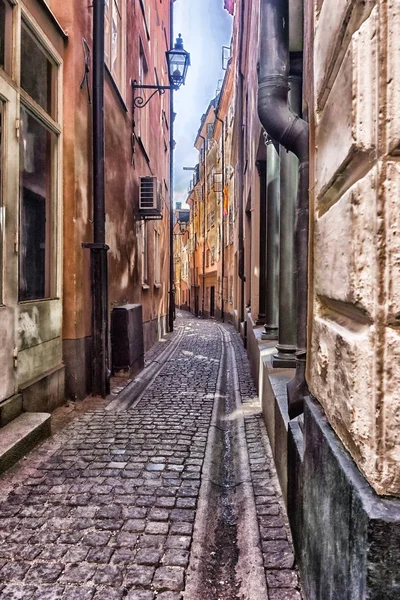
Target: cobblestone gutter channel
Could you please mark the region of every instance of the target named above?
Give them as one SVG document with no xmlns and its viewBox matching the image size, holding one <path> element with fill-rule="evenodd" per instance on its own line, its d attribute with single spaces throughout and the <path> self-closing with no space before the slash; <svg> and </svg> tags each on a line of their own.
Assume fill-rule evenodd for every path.
<svg viewBox="0 0 400 600">
<path fill-rule="evenodd" d="M 238 380 L 234 352 L 229 333 L 219 327 L 223 345 L 214 409 L 204 465 L 190 562 L 184 596 L 185 600 L 202 600 L 206 598 L 225 600 L 248 600 L 268 598 L 259 539 L 258 527 L 250 479 L 243 417 L 241 411 Z"/>
</svg>

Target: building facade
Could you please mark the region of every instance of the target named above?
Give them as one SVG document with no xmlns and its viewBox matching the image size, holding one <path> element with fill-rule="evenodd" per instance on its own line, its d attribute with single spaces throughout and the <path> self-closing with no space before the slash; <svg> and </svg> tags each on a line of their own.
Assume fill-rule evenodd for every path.
<svg viewBox="0 0 400 600">
<path fill-rule="evenodd" d="M 200 131 L 204 138 L 210 121 L 214 121 L 213 133 L 217 154 L 224 154 L 224 207 L 221 218 L 227 245 L 217 257 L 216 274 L 223 282 L 217 294 L 217 316 L 232 321 L 241 332 L 248 351 L 289 516 L 305 594 L 308 598 L 397 598 L 400 584 L 399 409 L 397 342 L 397 308 L 398 220 L 396 207 L 399 183 L 398 155 L 399 125 L 396 113 L 400 58 L 398 44 L 399 9 L 394 1 L 339 2 L 333 13 L 331 2 L 258 0 L 251 3 L 238 0 L 224 3 L 234 17 L 231 58 L 219 99 L 203 119 Z M 194 187 L 189 196 L 191 261 L 203 265 L 194 250 L 202 241 L 201 227 L 207 224 L 207 207 Z M 211 169 L 219 161 L 206 153 Z"/>
<path fill-rule="evenodd" d="M 95 214 L 93 141 L 99 132 L 94 130 L 94 12 L 95 5 L 57 0 L 0 1 L 0 109 L 1 131 L 0 263 L 0 427 L 5 427 L 22 413 L 49 412 L 69 399 L 80 400 L 93 392 L 93 279 L 91 268 Z M 105 378 L 113 372 L 130 373 L 134 360 L 138 369 L 143 362 L 143 353 L 167 330 L 168 300 L 170 281 L 171 92 L 166 89 L 150 98 L 153 90 L 141 90 L 134 85 L 169 85 L 166 53 L 171 47 L 172 2 L 105 0 L 101 29 L 104 33 L 104 140 L 105 204 L 104 222 L 108 275 L 104 283 L 105 319 L 110 324 L 105 333 Z M 121 335 L 135 340 L 135 357 L 117 369 L 115 362 L 115 343 Z M 113 336 L 113 315 L 115 310 L 136 311 L 134 328 L 125 327 Z M 145 205 L 151 195 L 151 211 Z"/>
<path fill-rule="evenodd" d="M 62 352 L 62 280 L 63 148 L 64 131 L 63 102 L 66 33 L 56 20 L 46 4 L 37 1 L 11 2 L 4 0 L 0 6 L 1 48 L 0 52 L 1 120 L 1 145 L 0 294 L 0 426 L 5 426 L 24 411 L 52 410 L 63 397 L 64 371 Z"/>
<path fill-rule="evenodd" d="M 154 1 L 129 3 L 114 1 L 105 3 L 105 109 L 105 234 L 108 247 L 108 311 L 110 315 L 115 307 L 141 305 L 142 313 L 144 349 L 148 349 L 167 328 L 169 274 L 170 112 L 170 92 L 158 94 L 143 108 L 134 107 L 134 98 L 138 96 L 148 100 L 153 90 L 132 89 L 133 82 L 143 85 L 169 85 L 165 53 L 170 47 L 171 3 Z M 67 47 L 65 74 L 65 88 L 68 92 L 65 114 L 64 154 L 68 162 L 65 166 L 64 195 L 64 316 L 63 337 L 66 372 L 66 395 L 80 400 L 92 391 L 92 301 L 90 267 L 90 250 L 84 247 L 93 241 L 92 99 L 91 72 L 93 17 L 91 8 L 76 2 L 66 3 L 52 0 L 52 9 L 66 30 L 75 32 Z M 158 202 L 158 220 L 144 220 L 139 205 L 143 177 L 154 178 L 151 182 Z M 113 348 L 110 348 L 109 369 L 113 368 L 112 362 Z M 87 67 L 89 71 L 87 79 L 83 79 Z"/>
</svg>

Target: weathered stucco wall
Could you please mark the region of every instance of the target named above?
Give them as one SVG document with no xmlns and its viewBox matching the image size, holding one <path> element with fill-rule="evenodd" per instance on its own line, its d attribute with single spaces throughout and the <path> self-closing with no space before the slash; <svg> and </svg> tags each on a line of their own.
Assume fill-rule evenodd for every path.
<svg viewBox="0 0 400 600">
<path fill-rule="evenodd" d="M 153 97 L 147 108 L 132 114 L 133 96 L 131 81 L 139 78 L 139 55 L 141 47 L 145 57 L 147 72 L 144 76 L 144 84 L 155 84 L 155 68 L 158 74 L 160 84 L 167 84 L 165 53 L 169 46 L 169 2 L 161 3 L 157 0 L 148 0 L 145 15 L 139 2 L 123 3 L 126 26 L 123 32 L 123 76 L 117 85 L 107 68 L 105 72 L 105 149 L 106 241 L 110 248 L 108 255 L 109 273 L 109 308 L 126 303 L 141 303 L 143 307 L 146 349 L 165 328 L 167 304 L 169 265 L 168 237 L 169 217 L 169 93 Z M 83 38 L 92 50 L 92 8 L 89 4 L 52 0 L 51 7 L 69 36 L 65 57 L 64 81 L 65 99 L 64 124 L 64 283 L 63 325 L 64 357 L 67 368 L 67 391 L 70 396 L 81 398 L 91 392 L 91 332 L 90 250 L 82 248 L 82 243 L 93 242 L 92 134 L 92 105 L 88 103 L 87 86 L 80 87 L 85 68 Z M 138 218 L 140 176 L 157 176 L 163 188 L 163 220 L 147 224 L 148 285 L 142 287 L 143 277 L 141 270 L 141 224 Z M 154 265 L 154 230 L 160 232 L 161 264 L 160 282 L 155 282 Z M 139 142 L 139 122 L 148 135 Z M 92 63 L 89 59 L 89 82 L 91 94 Z M 132 123 L 135 118 L 137 136 L 133 136 Z"/>
<path fill-rule="evenodd" d="M 315 27 L 314 75 L 316 134 L 313 158 L 315 204 L 311 243 L 313 260 L 311 275 L 314 287 L 309 364 L 309 388 L 322 405 L 333 427 L 372 486 L 381 494 L 400 495 L 400 371 L 399 352 L 400 332 L 399 218 L 400 165 L 399 161 L 400 121 L 398 113 L 400 89 L 400 5 L 393 0 L 339 0 L 332 12 L 332 4 L 327 0 L 316 2 Z"/>
</svg>

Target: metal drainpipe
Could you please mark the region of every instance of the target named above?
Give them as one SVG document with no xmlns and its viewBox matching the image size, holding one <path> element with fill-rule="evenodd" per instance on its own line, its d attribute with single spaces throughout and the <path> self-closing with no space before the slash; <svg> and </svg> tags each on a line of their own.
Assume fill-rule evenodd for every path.
<svg viewBox="0 0 400 600">
<path fill-rule="evenodd" d="M 174 196 L 173 191 L 174 180 L 173 179 L 174 163 L 173 159 L 174 145 L 174 113 L 173 92 L 171 89 L 170 94 L 170 191 L 170 204 L 169 237 L 170 252 L 169 277 L 170 282 L 169 299 L 169 310 L 168 319 L 169 331 L 173 333 L 175 307 L 174 284 L 174 267 L 173 244 L 173 200 Z M 173 48 L 174 43 L 173 26 L 173 0 L 171 0 L 170 5 L 170 48 Z"/>
<path fill-rule="evenodd" d="M 296 348 L 296 372 L 294 378 L 288 383 L 288 406 L 290 419 L 303 412 L 304 398 L 308 391 L 305 375 L 307 332 L 307 289 L 308 267 L 308 197 L 309 175 L 309 147 L 308 124 L 291 111 L 288 104 L 289 38 L 289 21 L 288 0 L 261 0 L 261 27 L 258 102 L 258 111 L 261 122 L 268 134 L 288 150 L 293 152 L 299 158 L 299 182 L 296 206 L 295 239 L 296 261 L 296 297 L 297 303 Z"/>
<path fill-rule="evenodd" d="M 279 148 L 275 142 L 269 138 L 267 140 L 267 155 L 266 168 L 267 190 L 266 229 L 266 283 L 265 306 L 265 319 L 264 332 L 261 339 L 274 340 L 278 338 L 279 300 L 279 218 L 280 196 L 280 171 Z"/>
<path fill-rule="evenodd" d="M 260 187 L 259 201 L 260 209 L 260 226 L 259 233 L 260 237 L 259 278 L 259 311 L 256 323 L 258 325 L 264 325 L 265 323 L 266 286 L 266 222 L 267 198 L 266 160 L 258 160 L 256 163 L 257 170 L 259 175 Z"/>
<path fill-rule="evenodd" d="M 221 321 L 224 322 L 224 288 L 225 266 L 225 242 L 224 219 L 224 201 L 225 179 L 225 122 L 216 115 L 215 116 L 216 120 L 220 122 L 222 126 L 222 189 L 222 222 L 221 243 L 222 247 L 221 258 L 222 262 L 221 271 L 222 284 L 221 305 Z"/>
<path fill-rule="evenodd" d="M 202 282 L 202 312 L 201 317 L 204 318 L 205 302 L 205 270 L 206 248 L 206 202 L 207 186 L 206 179 L 207 181 L 206 164 L 206 140 L 204 136 L 200 135 L 198 136 L 203 140 L 204 156 L 204 170 L 203 193 L 203 260 L 202 269 L 203 273 Z"/>
<path fill-rule="evenodd" d="M 296 334 L 295 263 L 294 233 L 296 202 L 298 183 L 298 158 L 291 152 L 287 152 L 281 146 L 281 196 L 282 200 L 280 208 L 280 262 L 279 319 L 279 342 L 277 346 L 278 353 L 274 357 L 272 363 L 275 368 L 295 368 Z M 291 110 L 297 115 L 301 115 L 302 91 L 302 52 L 291 54 L 289 80 L 289 102 Z"/>
<path fill-rule="evenodd" d="M 92 371 L 92 394 L 104 397 L 110 392 L 108 355 L 108 279 L 107 252 L 109 248 L 105 243 L 105 129 L 104 106 L 104 28 L 105 0 L 94 0 L 93 25 L 93 122 L 92 137 L 93 159 L 93 243 L 82 244 L 85 248 L 90 248 L 91 256 L 92 319 L 93 350 Z"/>
</svg>

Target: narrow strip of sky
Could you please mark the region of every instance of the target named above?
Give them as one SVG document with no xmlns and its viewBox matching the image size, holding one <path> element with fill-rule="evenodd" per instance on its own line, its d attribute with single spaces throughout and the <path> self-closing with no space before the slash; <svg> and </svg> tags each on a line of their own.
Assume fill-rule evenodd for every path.
<svg viewBox="0 0 400 600">
<path fill-rule="evenodd" d="M 183 167 L 193 167 L 198 161 L 198 153 L 193 147 L 194 142 L 200 123 L 201 116 L 205 113 L 210 102 L 215 96 L 218 82 L 224 75 L 222 68 L 222 46 L 230 46 L 232 27 L 232 18 L 223 7 L 223 0 L 175 0 L 174 5 L 174 27 L 175 37 L 181 32 L 185 49 L 191 54 L 191 66 L 188 71 L 186 83 L 174 96 L 174 109 L 177 114 L 174 132 L 176 147 L 174 158 L 174 201 L 185 203 L 187 196 L 188 185 L 192 176 L 191 172 L 183 171 Z"/>
</svg>

